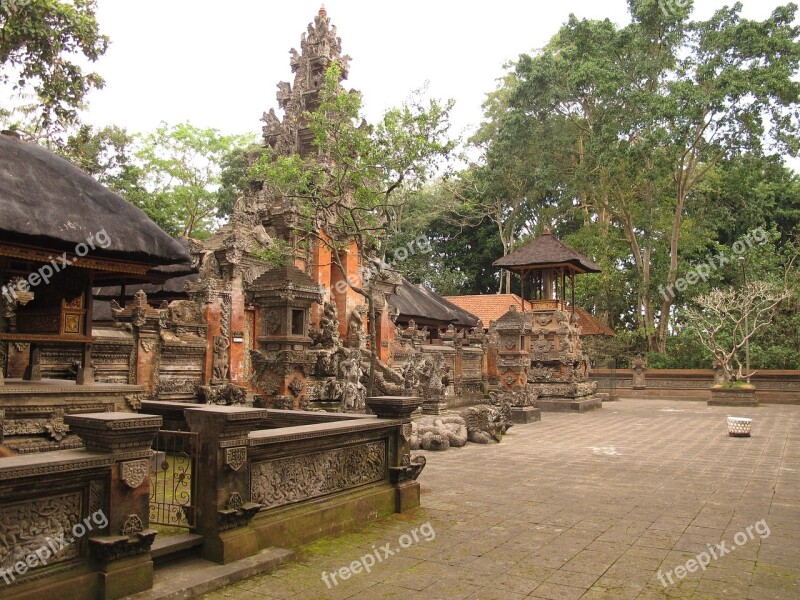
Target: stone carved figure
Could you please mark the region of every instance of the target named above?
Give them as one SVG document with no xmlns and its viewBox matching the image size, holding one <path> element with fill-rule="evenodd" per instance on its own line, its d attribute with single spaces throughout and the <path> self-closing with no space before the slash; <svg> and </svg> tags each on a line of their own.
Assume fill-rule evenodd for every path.
<svg viewBox="0 0 800 600">
<path fill-rule="evenodd" d="M 412 431 L 409 443 L 412 450 L 424 449 L 434 451 L 442 451 L 452 447 L 463 447 L 469 438 L 466 423 L 463 418 L 457 415 L 428 417 L 412 422 Z"/>
<path fill-rule="evenodd" d="M 202 324 L 204 320 L 202 315 L 202 311 L 199 305 L 193 301 L 185 300 L 172 301 L 168 306 L 168 320 L 173 323 L 180 324 Z"/>
<path fill-rule="evenodd" d="M 229 375 L 228 354 L 230 343 L 226 336 L 214 336 L 213 372 L 213 379 L 219 381 L 223 381 L 227 380 Z"/>
<path fill-rule="evenodd" d="M 348 321 L 348 342 L 351 347 L 362 348 L 366 346 L 366 337 L 364 331 L 364 324 L 363 315 L 366 310 L 365 306 L 356 306 L 351 312 Z"/>
<path fill-rule="evenodd" d="M 496 408 L 488 405 L 479 405 L 462 410 L 460 414 L 466 423 L 468 432 L 468 438 L 470 442 L 483 444 L 500 442 L 503 436 L 512 425 Z"/>
<path fill-rule="evenodd" d="M 326 301 L 324 304 L 323 315 L 320 321 L 320 328 L 312 330 L 309 334 L 313 341 L 315 348 L 335 349 L 341 345 L 338 329 L 339 324 L 337 307 L 335 303 Z"/>
<path fill-rule="evenodd" d="M 423 382 L 423 377 L 425 376 L 426 362 L 424 357 L 420 351 L 410 355 L 402 370 L 402 374 L 404 381 L 404 389 L 410 394 L 414 394 Z"/>
<path fill-rule="evenodd" d="M 340 361 L 339 366 L 340 377 L 336 379 L 330 379 L 328 383 L 328 393 L 330 397 L 340 403 L 340 412 L 348 413 L 353 412 L 363 413 L 365 410 L 366 388 L 362 382 L 363 372 L 361 352 L 359 348 L 354 348 L 344 352 L 343 357 Z"/>
<path fill-rule="evenodd" d="M 221 405 L 244 405 L 246 400 L 246 389 L 230 383 L 226 383 L 222 385 L 200 386 L 196 389 L 198 398 L 202 404 Z"/>
</svg>

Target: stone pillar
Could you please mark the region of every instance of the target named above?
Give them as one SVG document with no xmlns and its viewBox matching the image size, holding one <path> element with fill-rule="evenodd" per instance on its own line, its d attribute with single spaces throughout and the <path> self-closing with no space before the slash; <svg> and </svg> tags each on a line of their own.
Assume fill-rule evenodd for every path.
<svg viewBox="0 0 800 600">
<path fill-rule="evenodd" d="M 214 338 L 221 335 L 221 320 L 223 305 L 222 301 L 218 296 L 205 302 L 203 308 L 203 316 L 207 324 L 206 337 L 206 355 L 203 380 L 204 385 L 209 385 L 213 376 L 214 346 Z"/>
<path fill-rule="evenodd" d="M 110 412 L 68 415 L 63 419 L 83 441 L 89 451 L 112 454 L 116 460 L 111 472 L 109 490 L 104 511 L 109 522 L 105 535 L 93 535 L 88 538 L 90 553 L 100 573 L 101 598 L 111 600 L 150 589 L 153 584 L 153 564 L 150 554 L 150 548 L 157 532 L 149 528 L 149 499 L 150 489 L 149 470 L 152 443 L 163 422 L 160 416 Z"/>
<path fill-rule="evenodd" d="M 260 427 L 267 414 L 266 410 L 227 406 L 205 406 L 194 408 L 187 408 L 184 412 L 190 431 L 198 433 L 199 455 L 196 471 L 202 479 L 198 480 L 194 502 L 197 512 L 197 521 L 194 533 L 204 536 L 203 557 L 221 564 L 225 564 L 257 553 L 259 548 L 256 532 L 248 526 L 250 520 L 260 509 L 262 505 L 250 502 L 250 488 L 248 452 L 248 432 Z"/>
<path fill-rule="evenodd" d="M 405 512 L 420 506 L 420 485 L 416 480 L 426 464 L 425 456 L 416 456 L 412 461 L 410 453 L 411 423 L 411 414 L 420 407 L 423 398 L 417 397 L 382 396 L 366 398 L 366 404 L 379 419 L 396 419 L 398 423 L 397 434 L 390 446 L 389 468 L 391 481 L 396 491 L 396 512 Z"/>
<path fill-rule="evenodd" d="M 325 289 L 324 301 L 332 301 L 333 292 L 331 288 L 331 283 L 332 258 L 330 248 L 321 241 L 314 241 L 313 248 L 311 275 L 314 280 Z M 320 328 L 320 324 L 323 314 L 323 305 L 316 304 L 311 306 L 311 325 L 316 328 Z M 327 238 L 324 233 L 320 233 L 320 235 Z"/>
<path fill-rule="evenodd" d="M 232 282 L 230 296 L 229 358 L 229 380 L 236 385 L 245 386 L 247 382 L 244 375 L 244 358 L 245 350 L 244 343 L 245 317 L 245 301 L 242 276 L 238 271 Z"/>
<path fill-rule="evenodd" d="M 634 390 L 642 390 L 646 389 L 646 359 L 641 355 L 637 355 L 634 360 L 633 365 L 633 384 L 632 386 Z"/>
</svg>

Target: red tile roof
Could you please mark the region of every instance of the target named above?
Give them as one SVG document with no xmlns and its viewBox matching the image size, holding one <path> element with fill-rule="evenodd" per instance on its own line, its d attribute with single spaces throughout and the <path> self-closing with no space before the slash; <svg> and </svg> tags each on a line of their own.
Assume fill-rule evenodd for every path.
<svg viewBox="0 0 800 600">
<path fill-rule="evenodd" d="M 450 296 L 444 296 L 447 300 L 478 317 L 483 323 L 484 327 L 488 328 L 491 321 L 495 321 L 508 311 L 511 305 L 515 305 L 519 311 L 522 305 L 521 298 L 515 294 L 487 294 L 485 295 Z M 613 330 L 599 321 L 587 311 L 576 306 L 575 311 L 578 316 L 578 322 L 582 330 L 582 335 L 599 335 L 614 336 L 615 334 Z M 525 310 L 530 310 L 532 306 L 531 301 L 525 301 Z"/>
</svg>

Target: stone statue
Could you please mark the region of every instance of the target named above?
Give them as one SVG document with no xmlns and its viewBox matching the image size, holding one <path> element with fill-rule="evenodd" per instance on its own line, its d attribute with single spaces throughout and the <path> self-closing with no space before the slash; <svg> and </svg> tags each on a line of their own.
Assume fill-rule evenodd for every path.
<svg viewBox="0 0 800 600">
<path fill-rule="evenodd" d="M 512 424 L 504 418 L 500 411 L 489 405 L 479 405 L 462 410 L 460 414 L 466 423 L 468 434 L 468 438 L 470 442 L 483 444 L 500 442 L 503 436 Z"/>
<path fill-rule="evenodd" d="M 364 332 L 364 322 L 362 316 L 366 309 L 364 306 L 356 306 L 351 312 L 348 321 L 348 342 L 351 347 L 358 348 L 363 348 L 366 344 L 366 338 Z"/>
<path fill-rule="evenodd" d="M 320 321 L 320 328 L 310 332 L 310 336 L 314 342 L 314 347 L 329 349 L 337 349 L 341 344 L 338 329 L 339 324 L 337 307 L 335 303 L 326 301 L 324 304 L 323 315 Z"/>
<path fill-rule="evenodd" d="M 228 356 L 228 352 L 230 345 L 229 340 L 224 336 L 214 336 L 213 374 L 213 379 L 217 381 L 226 381 L 229 375 Z"/>
<path fill-rule="evenodd" d="M 413 450 L 422 449 L 435 451 L 446 450 L 450 447 L 461 447 L 465 445 L 468 439 L 468 432 L 466 424 L 463 418 L 457 415 L 428 417 L 412 422 L 412 432 L 409 446 Z"/>
<path fill-rule="evenodd" d="M 334 380 L 332 392 L 335 399 L 341 403 L 340 412 L 365 412 L 366 388 L 361 381 L 363 374 L 360 350 L 356 348 L 351 350 L 340 364 L 340 380 Z"/>
<path fill-rule="evenodd" d="M 220 385 L 206 386 L 198 386 L 197 394 L 201 404 L 222 405 L 244 405 L 246 400 L 246 389 L 229 383 Z"/>
</svg>

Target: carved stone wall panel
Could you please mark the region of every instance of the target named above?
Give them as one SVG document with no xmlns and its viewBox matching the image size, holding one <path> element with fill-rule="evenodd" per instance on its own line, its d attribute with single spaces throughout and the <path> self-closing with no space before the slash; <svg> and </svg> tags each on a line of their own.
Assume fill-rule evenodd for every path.
<svg viewBox="0 0 800 600">
<path fill-rule="evenodd" d="M 25 561 L 27 557 L 41 548 L 52 548 L 49 542 L 61 539 L 68 541 L 73 540 L 72 531 L 73 526 L 82 521 L 82 491 L 76 491 L 0 506 L 0 569 L 9 570 L 19 561 Z M 71 544 L 59 549 L 60 543 L 53 542 L 58 551 L 48 560 L 48 564 L 65 561 L 78 556 L 79 548 L 77 544 Z"/>
<path fill-rule="evenodd" d="M 141 460 L 129 461 L 120 463 L 120 478 L 130 489 L 135 489 L 142 485 L 149 472 L 150 461 L 145 459 Z"/>
<path fill-rule="evenodd" d="M 299 456 L 253 463 L 251 471 L 251 500 L 261 504 L 268 509 L 311 499 L 363 485 L 385 480 L 387 471 L 386 446 L 384 440 L 353 446 L 322 451 Z"/>
</svg>

